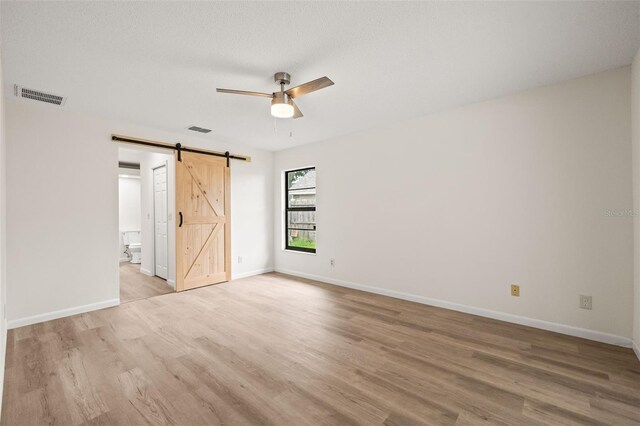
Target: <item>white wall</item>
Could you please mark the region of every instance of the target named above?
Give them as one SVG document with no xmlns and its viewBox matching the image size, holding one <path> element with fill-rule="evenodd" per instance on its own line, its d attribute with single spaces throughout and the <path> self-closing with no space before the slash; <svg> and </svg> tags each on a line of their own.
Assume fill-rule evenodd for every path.
<svg viewBox="0 0 640 426">
<path fill-rule="evenodd" d="M 6 185 L 6 162 L 5 109 L 4 102 L 1 51 L 0 46 L 0 87 L 0 118 L 0 399 L 2 399 L 3 386 L 4 382 L 4 370 L 6 354 L 6 341 L 7 319 L 5 306 L 6 296 L 6 284 L 7 280 L 6 275 Z"/>
<path fill-rule="evenodd" d="M 119 195 L 119 240 L 120 244 L 119 251 L 120 260 L 126 260 L 127 256 L 124 251 L 125 249 L 123 241 L 123 232 L 130 231 L 141 230 L 141 186 L 140 177 L 127 177 L 120 175 L 118 179 Z"/>
<path fill-rule="evenodd" d="M 110 140 L 110 134 L 115 133 L 218 150 L 227 150 L 252 156 L 254 161 L 250 163 L 232 162 L 232 260 L 242 255 L 243 263 L 232 262 L 233 276 L 237 277 L 267 270 L 273 267 L 272 153 L 214 142 L 200 137 L 194 137 L 92 118 L 24 100 L 7 98 L 7 157 L 11 159 L 7 164 L 7 243 L 12 249 L 7 255 L 8 319 L 13 327 L 109 305 L 118 302 L 118 145 Z"/>
<path fill-rule="evenodd" d="M 636 353 L 640 359 L 640 50 L 636 55 L 635 59 L 632 65 L 632 119 L 633 163 L 634 219 L 634 305 L 633 328 L 633 337 Z"/>
<path fill-rule="evenodd" d="M 275 258 L 277 270 L 407 298 L 623 344 L 631 343 L 633 262 L 630 109 L 630 67 L 624 68 L 339 138 L 278 152 L 274 158 L 275 188 L 282 188 L 282 170 L 312 165 L 317 166 L 317 256 L 282 251 L 282 190 L 275 193 Z M 579 294 L 593 295 L 593 311 L 578 309 Z M 510 283 L 521 285 L 521 298 L 509 296 Z M 330 268 L 330 258 L 335 258 L 335 268 Z"/>
<path fill-rule="evenodd" d="M 133 169 L 121 167 L 118 168 L 118 174 L 120 175 L 133 176 L 140 176 L 140 172 L 139 169 Z M 123 150 L 119 150 L 120 153 Z"/>
</svg>

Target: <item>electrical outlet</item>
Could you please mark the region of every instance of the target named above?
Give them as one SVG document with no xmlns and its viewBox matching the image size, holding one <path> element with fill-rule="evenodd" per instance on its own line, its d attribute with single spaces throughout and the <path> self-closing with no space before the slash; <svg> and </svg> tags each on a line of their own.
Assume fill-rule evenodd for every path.
<svg viewBox="0 0 640 426">
<path fill-rule="evenodd" d="M 520 286 L 516 284 L 512 284 L 511 287 L 511 294 L 512 296 L 519 297 L 520 295 Z"/>
<path fill-rule="evenodd" d="M 592 310 L 592 296 L 586 295 L 580 295 L 580 306 L 579 306 L 581 309 Z"/>
<path fill-rule="evenodd" d="M 332 258 L 330 260 L 330 265 L 332 268 L 335 267 L 335 260 L 336 259 Z"/>
<path fill-rule="evenodd" d="M 242 256 L 238 256 L 237 261 L 238 264 L 242 264 L 243 258 L 242 260 Z"/>
</svg>

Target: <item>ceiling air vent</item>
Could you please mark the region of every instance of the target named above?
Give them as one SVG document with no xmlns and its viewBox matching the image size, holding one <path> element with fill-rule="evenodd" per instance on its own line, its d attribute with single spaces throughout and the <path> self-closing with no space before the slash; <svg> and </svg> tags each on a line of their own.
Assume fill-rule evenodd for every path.
<svg viewBox="0 0 640 426">
<path fill-rule="evenodd" d="M 60 96 L 36 90 L 26 88 L 18 85 L 14 85 L 14 94 L 16 97 L 29 99 L 33 100 L 47 103 L 59 106 L 64 106 L 67 98 Z"/>
<path fill-rule="evenodd" d="M 202 133 L 208 133 L 212 131 L 211 129 L 202 128 L 197 126 L 192 126 L 187 129 L 190 130 Z"/>
</svg>

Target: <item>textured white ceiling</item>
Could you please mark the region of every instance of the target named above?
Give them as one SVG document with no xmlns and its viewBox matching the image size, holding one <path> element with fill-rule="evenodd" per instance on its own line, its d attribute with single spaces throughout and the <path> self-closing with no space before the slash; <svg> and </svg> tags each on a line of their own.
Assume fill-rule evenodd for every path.
<svg viewBox="0 0 640 426">
<path fill-rule="evenodd" d="M 571 78 L 629 64 L 640 43 L 640 2 L 542 2 L 538 3 L 456 2 L 431 3 L 307 2 L 213 3 L 161 2 L 1 2 L 1 29 L 4 78 L 10 95 L 13 83 L 68 96 L 67 110 L 196 135 L 183 129 L 195 125 L 214 129 L 206 138 L 275 150 L 303 144 Z M 296 100 L 306 117 L 296 120 L 274 120 L 269 113 L 269 99 L 217 94 L 215 87 L 260 91 L 275 91 L 272 74 L 278 70 L 292 73 L 292 86 L 327 74 L 336 85 Z"/>
</svg>

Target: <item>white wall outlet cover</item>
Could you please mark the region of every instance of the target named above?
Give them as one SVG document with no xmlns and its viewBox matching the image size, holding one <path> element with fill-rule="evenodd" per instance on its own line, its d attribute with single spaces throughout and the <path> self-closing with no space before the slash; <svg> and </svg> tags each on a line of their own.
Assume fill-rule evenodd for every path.
<svg viewBox="0 0 640 426">
<path fill-rule="evenodd" d="M 580 308 L 583 309 L 591 310 L 592 308 L 592 296 L 584 295 L 580 295 Z"/>
</svg>

